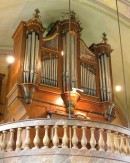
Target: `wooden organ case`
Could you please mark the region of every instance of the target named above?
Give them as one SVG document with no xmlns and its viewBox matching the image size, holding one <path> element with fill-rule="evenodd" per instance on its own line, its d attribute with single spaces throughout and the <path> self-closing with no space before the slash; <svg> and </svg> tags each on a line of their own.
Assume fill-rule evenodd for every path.
<svg viewBox="0 0 130 163">
<path fill-rule="evenodd" d="M 67 118 L 69 113 L 66 109 L 68 106 L 69 102 L 66 98 L 72 99 L 74 109 L 71 113 L 71 118 L 81 118 L 102 121 L 111 121 L 114 117 L 114 109 L 112 85 L 111 60 L 111 54 L 112 50 L 110 45 L 107 42 L 106 34 L 103 35 L 103 41 L 98 44 L 92 44 L 89 49 L 81 37 L 81 33 L 82 29 L 79 22 L 75 17 L 75 13 L 71 11 L 70 21 L 67 19 L 63 20 L 59 20 L 52 24 L 44 38 L 43 35 L 45 30 L 39 18 L 39 10 L 36 10 L 33 18 L 26 22 L 22 21 L 16 30 L 13 36 L 14 42 L 14 55 L 17 61 L 10 67 L 9 86 L 7 100 L 7 117 L 5 118 L 6 122 L 12 109 L 12 115 L 17 112 L 23 112 L 20 110 L 25 110 L 25 114 L 30 118 L 46 118 L 46 116 Z M 22 115 L 15 119 L 22 119 L 26 117 Z M 73 95 L 73 88 L 77 91 Z M 77 101 L 73 100 L 76 95 Z M 78 90 L 83 90 L 83 92 L 78 92 Z"/>
</svg>

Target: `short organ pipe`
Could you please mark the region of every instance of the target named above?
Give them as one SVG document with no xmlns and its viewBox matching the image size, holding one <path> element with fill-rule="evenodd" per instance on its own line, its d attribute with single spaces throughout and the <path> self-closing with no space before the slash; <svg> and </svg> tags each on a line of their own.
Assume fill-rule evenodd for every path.
<svg viewBox="0 0 130 163">
<path fill-rule="evenodd" d="M 43 59 L 42 63 L 42 67 L 41 78 L 42 78 L 41 83 L 47 85 L 55 87 L 59 86 L 58 85 L 58 81 L 57 83 L 58 79 L 58 73 L 57 75 L 58 67 L 58 57 L 51 54 L 43 54 L 47 56 L 47 58 L 45 57 L 47 59 Z"/>
<path fill-rule="evenodd" d="M 96 80 L 95 73 L 95 69 L 94 67 L 90 67 L 90 66 L 84 63 L 81 63 L 81 87 L 84 91 L 85 94 L 93 96 L 96 96 Z"/>
</svg>

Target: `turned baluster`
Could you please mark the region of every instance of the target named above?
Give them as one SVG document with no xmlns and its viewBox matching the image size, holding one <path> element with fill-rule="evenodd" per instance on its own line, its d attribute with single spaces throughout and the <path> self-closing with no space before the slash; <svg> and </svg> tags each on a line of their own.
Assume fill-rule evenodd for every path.
<svg viewBox="0 0 130 163">
<path fill-rule="evenodd" d="M 118 132 L 114 132 L 114 153 L 119 153 L 119 139 Z"/>
<path fill-rule="evenodd" d="M 104 141 L 103 134 L 104 129 L 99 129 L 99 143 L 98 141 L 99 147 L 99 151 L 104 151 L 104 147 L 105 145 Z"/>
<path fill-rule="evenodd" d="M 30 130 L 31 128 L 30 127 L 26 127 L 26 134 L 25 132 L 26 135 L 25 136 L 24 149 L 25 150 L 30 148 L 30 142 L 31 144 L 30 135 Z"/>
<path fill-rule="evenodd" d="M 96 128 L 90 128 L 91 134 L 90 142 L 91 148 L 90 150 L 96 150 L 95 145 L 96 147 L 96 141 L 94 133 L 95 129 Z"/>
<path fill-rule="evenodd" d="M 17 136 L 16 147 L 16 151 L 17 151 L 21 150 L 22 142 L 21 136 L 22 128 L 18 128 L 17 131 Z"/>
<path fill-rule="evenodd" d="M 57 132 L 58 126 L 56 124 L 54 127 L 54 134 L 52 142 L 53 140 L 53 148 L 58 148 L 59 142 L 58 133 Z"/>
<path fill-rule="evenodd" d="M 14 134 L 15 130 L 14 129 L 10 129 L 10 138 L 8 144 L 8 151 L 13 151 L 14 145 Z"/>
<path fill-rule="evenodd" d="M 44 147 L 42 148 L 48 148 L 50 141 L 48 134 L 48 132 L 49 126 L 45 125 L 47 126 L 44 126 L 45 130 L 45 134 L 43 140 Z"/>
<path fill-rule="evenodd" d="M 130 153 L 130 140 L 128 135 L 126 138 L 126 154 L 129 155 Z"/>
<path fill-rule="evenodd" d="M 38 149 L 40 144 L 39 131 L 40 126 L 39 128 L 39 126 L 35 126 L 35 128 L 36 132 L 35 137 L 33 142 L 35 147 L 32 149 Z"/>
<path fill-rule="evenodd" d="M 0 132 L 0 149 L 1 151 L 1 147 L 2 139 L 2 132 Z"/>
<path fill-rule="evenodd" d="M 120 150 L 120 153 L 124 155 L 125 155 L 125 147 L 124 138 L 124 134 L 121 134 L 120 137 L 120 148 L 119 146 Z"/>
<path fill-rule="evenodd" d="M 86 130 L 86 127 L 82 127 L 82 136 L 81 141 L 82 149 L 87 149 L 86 145 L 87 145 Z"/>
<path fill-rule="evenodd" d="M 125 135 L 124 137 L 124 145 L 125 143 L 124 152 L 127 156 L 128 154 L 128 139 Z"/>
<path fill-rule="evenodd" d="M 6 138 L 7 136 L 7 131 L 3 131 L 3 139 L 1 143 L 1 150 L 4 151 L 5 151 L 5 150 L 7 146 Z"/>
<path fill-rule="evenodd" d="M 73 134 L 72 141 L 73 147 L 71 148 L 75 149 L 79 148 L 77 147 L 78 141 L 77 132 L 76 134 L 77 127 L 75 126 L 73 126 Z"/>
<path fill-rule="evenodd" d="M 64 148 L 68 148 L 68 145 L 69 139 L 67 134 L 67 130 L 68 126 L 63 126 L 64 130 L 64 134 L 62 140 L 62 147 Z"/>
<path fill-rule="evenodd" d="M 107 130 L 107 152 L 112 152 L 112 145 L 111 134 L 111 130 Z"/>
</svg>

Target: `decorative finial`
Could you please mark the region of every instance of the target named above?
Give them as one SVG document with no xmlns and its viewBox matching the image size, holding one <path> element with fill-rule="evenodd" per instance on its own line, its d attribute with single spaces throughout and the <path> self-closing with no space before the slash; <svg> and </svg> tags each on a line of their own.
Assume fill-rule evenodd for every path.
<svg viewBox="0 0 130 163">
<path fill-rule="evenodd" d="M 103 38 L 102 42 L 107 43 L 108 39 L 106 38 L 107 34 L 105 32 L 101 35 L 103 35 L 102 40 Z"/>
<path fill-rule="evenodd" d="M 40 11 L 37 7 L 37 9 L 35 9 L 33 14 L 34 18 L 39 20 L 40 16 L 39 13 L 40 15 Z"/>
</svg>

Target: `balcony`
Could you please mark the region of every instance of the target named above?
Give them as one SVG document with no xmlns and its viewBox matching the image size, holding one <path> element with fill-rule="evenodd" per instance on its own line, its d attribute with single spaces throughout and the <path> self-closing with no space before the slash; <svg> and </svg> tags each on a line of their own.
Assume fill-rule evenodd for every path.
<svg viewBox="0 0 130 163">
<path fill-rule="evenodd" d="M 102 163 L 107 162 L 111 163 L 122 162 L 130 162 L 130 130 L 126 128 L 118 126 L 100 122 L 93 121 L 89 121 L 77 119 L 30 119 L 32 120 L 27 120 L 0 125 L 0 150 L 1 148 L 0 155 L 0 162 L 13 163 L 17 162 L 18 163 L 24 162 L 25 163 L 39 163 L 44 162 L 49 163 L 53 162 L 53 163 L 57 162 L 61 163 L 65 162 L 66 163 L 75 163 L 98 162 Z"/>
</svg>

